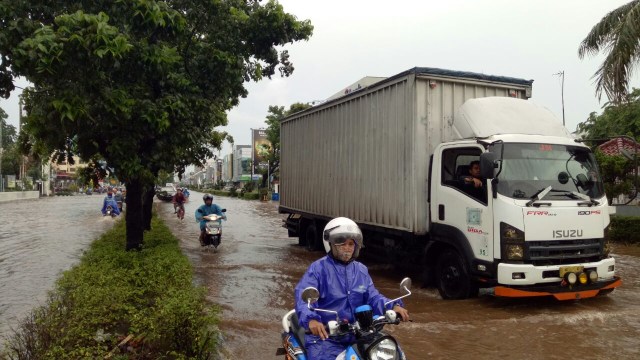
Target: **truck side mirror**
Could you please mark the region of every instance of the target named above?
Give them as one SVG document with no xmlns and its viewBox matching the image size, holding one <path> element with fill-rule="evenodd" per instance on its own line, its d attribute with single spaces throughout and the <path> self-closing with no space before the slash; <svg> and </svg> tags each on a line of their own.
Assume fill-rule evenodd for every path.
<svg viewBox="0 0 640 360">
<path fill-rule="evenodd" d="M 482 178 L 487 179 L 494 179 L 494 169 L 497 168 L 496 159 L 496 154 L 489 152 L 485 152 L 480 155 L 480 174 Z"/>
</svg>

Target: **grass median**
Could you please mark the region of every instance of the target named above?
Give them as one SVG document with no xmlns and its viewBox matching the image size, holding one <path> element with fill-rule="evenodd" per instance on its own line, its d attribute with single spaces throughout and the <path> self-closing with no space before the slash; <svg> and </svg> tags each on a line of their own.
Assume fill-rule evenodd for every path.
<svg viewBox="0 0 640 360">
<path fill-rule="evenodd" d="M 125 221 L 119 221 L 113 228 L 93 243 L 78 265 L 63 273 L 44 305 L 33 310 L 6 341 L 0 358 L 9 359 L 208 359 L 215 353 L 217 334 L 217 308 L 206 303 L 204 288 L 193 286 L 193 270 L 187 258 L 181 252 L 177 240 L 160 220 L 154 215 L 151 231 L 145 233 L 143 250 L 138 252 L 125 252 Z"/>
</svg>

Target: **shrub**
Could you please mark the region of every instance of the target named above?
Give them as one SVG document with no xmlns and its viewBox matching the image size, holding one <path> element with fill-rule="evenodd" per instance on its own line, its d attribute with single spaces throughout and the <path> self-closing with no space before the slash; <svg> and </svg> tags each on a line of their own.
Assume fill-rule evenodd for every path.
<svg viewBox="0 0 640 360">
<path fill-rule="evenodd" d="M 247 193 L 253 192 L 255 190 L 256 186 L 256 182 L 252 181 L 250 181 L 244 184 L 243 190 Z"/>
<path fill-rule="evenodd" d="M 640 243 L 640 217 L 630 216 L 620 216 L 616 215 L 611 217 L 611 220 L 609 232 L 609 238 L 611 241 L 623 243 Z"/>
<path fill-rule="evenodd" d="M 144 248 L 138 252 L 125 252 L 125 221 L 119 221 L 113 229 L 94 242 L 81 260 L 80 264 L 63 274 L 50 294 L 45 305 L 34 310 L 7 341 L 5 354 L 0 354 L 0 358 L 15 359 L 74 359 L 103 358 L 112 351 L 115 358 L 136 358 L 207 359 L 214 351 L 216 337 L 210 329 L 215 325 L 217 309 L 206 306 L 203 289 L 192 286 L 192 268 L 187 258 L 181 253 L 177 240 L 163 223 L 154 217 L 151 231 L 144 234 Z M 117 346 L 127 335 L 133 335 L 124 350 L 120 350 Z"/>
<path fill-rule="evenodd" d="M 257 193 L 245 193 L 242 198 L 248 200 L 256 200 L 260 198 L 260 195 Z"/>
</svg>

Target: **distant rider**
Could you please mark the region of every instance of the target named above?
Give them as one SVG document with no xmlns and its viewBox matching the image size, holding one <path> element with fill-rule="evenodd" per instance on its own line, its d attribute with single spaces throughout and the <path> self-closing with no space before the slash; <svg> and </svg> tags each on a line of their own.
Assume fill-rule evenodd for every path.
<svg viewBox="0 0 640 360">
<path fill-rule="evenodd" d="M 102 212 L 103 216 L 106 216 L 107 208 L 109 206 L 111 206 L 113 214 L 117 215 L 121 214 L 117 203 L 113 196 L 112 192 L 110 191 L 109 191 L 104 199 L 103 203 Z"/>
<path fill-rule="evenodd" d="M 186 201 L 186 197 L 185 197 L 181 188 L 178 188 L 176 194 L 172 197 L 172 202 L 174 206 L 174 213 L 177 213 L 178 208 L 180 207 L 184 208 L 184 204 Z"/>
<path fill-rule="evenodd" d="M 195 215 L 196 220 L 200 222 L 200 227 L 201 233 L 199 239 L 201 245 L 204 245 L 205 232 L 207 220 L 206 221 L 203 217 L 207 215 L 215 214 L 223 217 L 224 220 L 226 217 L 223 213 L 221 208 L 217 205 L 213 203 L 213 195 L 209 194 L 205 194 L 203 197 L 204 205 L 201 206 L 196 210 Z"/>
<path fill-rule="evenodd" d="M 190 193 L 187 188 L 188 187 L 184 187 L 182 192 L 183 192 L 184 195 L 186 199 L 188 199 L 190 195 Z"/>
<path fill-rule="evenodd" d="M 119 210 L 122 211 L 123 197 L 123 196 L 120 190 L 118 189 L 116 189 L 116 194 L 115 192 L 114 198 L 116 202 L 118 205 Z"/>
</svg>

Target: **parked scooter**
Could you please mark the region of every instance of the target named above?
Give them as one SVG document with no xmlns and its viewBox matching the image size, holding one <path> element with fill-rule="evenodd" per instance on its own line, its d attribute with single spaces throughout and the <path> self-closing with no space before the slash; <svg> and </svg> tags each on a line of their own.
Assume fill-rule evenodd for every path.
<svg viewBox="0 0 640 360">
<path fill-rule="evenodd" d="M 216 214 L 212 214 L 201 217 L 206 220 L 205 234 L 202 246 L 208 249 L 212 247 L 215 253 L 221 242 L 222 228 L 221 223 L 223 219 L 227 220 L 225 215 L 221 216 Z M 225 214 L 226 209 L 220 210 Z"/>
<path fill-rule="evenodd" d="M 312 311 L 332 313 L 336 315 L 336 319 L 328 322 L 327 327 L 330 338 L 339 338 L 350 335 L 355 335 L 355 342 L 348 347 L 335 360 L 375 360 L 379 359 L 392 360 L 407 360 L 394 337 L 383 331 L 383 327 L 388 324 L 398 325 L 401 320 L 400 315 L 392 310 L 387 310 L 383 316 L 374 316 L 371 306 L 367 305 L 358 306 L 355 311 L 355 323 L 341 322 L 336 311 L 325 309 L 313 308 L 312 306 L 319 298 L 319 292 L 316 288 L 308 287 L 302 292 L 301 297 Z M 285 355 L 285 360 L 306 360 L 306 350 L 304 346 L 305 329 L 299 326 L 298 318 L 294 309 L 283 316 L 282 323 L 284 331 L 282 335 L 283 347 L 278 349 L 275 355 Z M 386 303 L 385 306 L 412 294 L 410 290 L 412 283 L 410 278 L 404 278 L 400 284 L 400 289 L 406 294 Z"/>
</svg>

